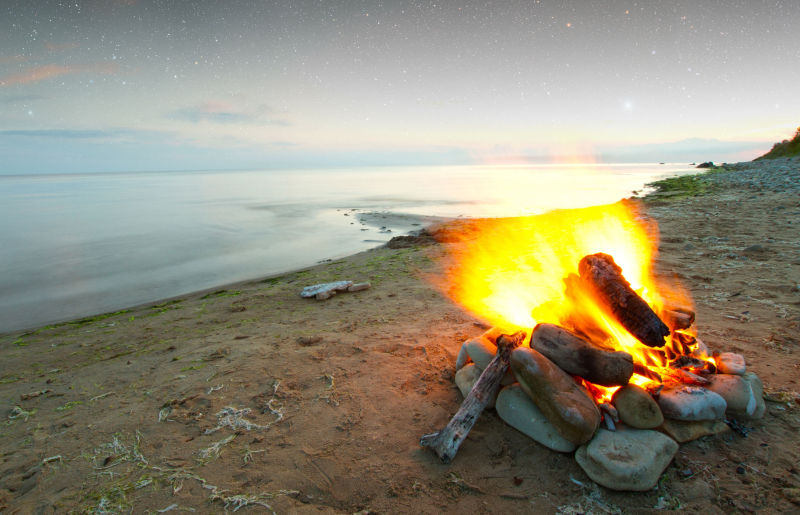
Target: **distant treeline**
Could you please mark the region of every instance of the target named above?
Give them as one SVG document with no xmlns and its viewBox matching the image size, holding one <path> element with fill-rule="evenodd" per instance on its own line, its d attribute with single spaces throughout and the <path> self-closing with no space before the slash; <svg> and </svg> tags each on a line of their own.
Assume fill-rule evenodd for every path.
<svg viewBox="0 0 800 515">
<path fill-rule="evenodd" d="M 786 139 L 779 143 L 775 143 L 770 151 L 755 160 L 772 159 L 783 157 L 788 157 L 800 155 L 800 128 L 799 126 L 792 140 Z"/>
</svg>

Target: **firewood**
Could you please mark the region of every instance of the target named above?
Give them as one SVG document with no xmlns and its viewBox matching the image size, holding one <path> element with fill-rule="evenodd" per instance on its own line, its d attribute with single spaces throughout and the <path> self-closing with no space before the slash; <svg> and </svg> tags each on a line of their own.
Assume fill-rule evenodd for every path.
<svg viewBox="0 0 800 515">
<path fill-rule="evenodd" d="M 695 319 L 695 314 L 693 311 L 686 308 L 678 307 L 670 307 L 663 310 L 662 314 L 664 317 L 666 323 L 673 331 L 678 330 L 682 330 L 690 328 Z"/>
<path fill-rule="evenodd" d="M 670 330 L 659 318 L 645 301 L 631 288 L 630 283 L 623 277 L 621 268 L 616 264 L 611 256 L 601 253 L 586 256 L 579 262 L 579 272 L 581 278 L 597 296 L 618 322 L 642 343 L 651 347 L 663 347 L 665 343 L 665 338 L 670 334 Z"/>
<path fill-rule="evenodd" d="M 634 363 L 634 373 L 635 373 L 659 383 L 662 383 L 662 378 L 658 373 L 651 370 L 644 365 L 638 363 Z"/>
<path fill-rule="evenodd" d="M 668 378 L 681 384 L 696 386 L 704 386 L 709 385 L 711 381 L 681 368 L 668 370 Z"/>
<path fill-rule="evenodd" d="M 692 353 L 691 346 L 696 344 L 696 338 L 689 334 L 678 331 L 674 331 L 671 338 L 673 345 L 673 347 L 680 351 L 680 354 L 684 355 L 688 355 Z"/>
<path fill-rule="evenodd" d="M 455 456 L 461 444 L 490 400 L 496 396 L 502 379 L 509 366 L 509 356 L 512 350 L 521 345 L 527 335 L 523 330 L 512 335 L 502 335 L 497 338 L 497 354 L 484 371 L 462 403 L 460 408 L 444 429 L 438 432 L 423 435 L 420 439 L 420 445 L 431 449 L 437 454 L 443 463 L 450 463 Z"/>
<path fill-rule="evenodd" d="M 607 386 L 619 386 L 627 384 L 634 370 L 633 359 L 630 354 L 620 351 L 611 352 L 599 348 L 575 334 L 563 328 L 553 324 L 541 323 L 534 328 L 531 340 L 531 348 L 538 351 L 568 373 L 579 376 L 592 383 Z"/>
</svg>

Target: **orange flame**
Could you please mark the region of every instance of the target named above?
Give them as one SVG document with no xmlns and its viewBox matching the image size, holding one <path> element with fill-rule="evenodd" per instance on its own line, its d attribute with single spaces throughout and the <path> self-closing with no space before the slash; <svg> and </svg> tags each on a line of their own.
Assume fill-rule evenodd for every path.
<svg viewBox="0 0 800 515">
<path fill-rule="evenodd" d="M 635 362 L 656 372 L 667 364 L 668 356 L 684 354 L 690 346 L 669 340 L 665 349 L 653 349 L 642 344 L 608 313 L 594 295 L 577 280 L 578 264 L 584 256 L 600 252 L 611 255 L 634 290 L 659 314 L 670 304 L 692 307 L 691 300 L 677 281 L 667 282 L 656 277 L 652 269 L 658 238 L 657 226 L 639 213 L 636 205 L 624 201 L 615 204 L 570 210 L 560 210 L 537 216 L 462 221 L 453 229 L 461 244 L 449 248 L 446 277 L 440 285 L 451 298 L 478 317 L 507 332 L 530 328 L 544 322 L 558 324 L 573 330 L 578 328 L 596 344 L 631 353 Z M 652 380 L 635 374 L 631 382 L 642 385 Z M 600 389 L 602 398 L 610 398 L 614 389 Z"/>
</svg>

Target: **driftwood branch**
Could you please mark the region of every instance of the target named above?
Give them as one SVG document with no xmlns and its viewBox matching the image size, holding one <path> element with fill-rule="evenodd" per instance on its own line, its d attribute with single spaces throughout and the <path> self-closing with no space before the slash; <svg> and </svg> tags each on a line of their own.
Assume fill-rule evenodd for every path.
<svg viewBox="0 0 800 515">
<path fill-rule="evenodd" d="M 663 347 L 665 343 L 665 338 L 670 334 L 670 330 L 643 299 L 631 288 L 630 283 L 623 277 L 621 268 L 616 264 L 611 256 L 603 253 L 598 253 L 586 256 L 579 262 L 579 271 L 581 280 L 588 284 L 609 310 L 614 317 L 634 336 L 645 345 L 652 347 Z"/>
<path fill-rule="evenodd" d="M 497 338 L 497 354 L 489 364 L 462 403 L 460 408 L 444 429 L 438 432 L 423 435 L 420 439 L 420 445 L 431 449 L 437 454 L 443 463 L 450 463 L 455 456 L 461 444 L 486 406 L 499 390 L 500 383 L 509 366 L 509 356 L 512 350 L 518 347 L 524 341 L 526 334 L 521 331 L 512 335 L 502 335 Z"/>
</svg>

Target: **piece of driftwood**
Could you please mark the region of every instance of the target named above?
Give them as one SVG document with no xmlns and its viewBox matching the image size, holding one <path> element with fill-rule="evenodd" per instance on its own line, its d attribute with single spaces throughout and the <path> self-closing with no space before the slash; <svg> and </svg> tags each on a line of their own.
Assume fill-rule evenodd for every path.
<svg viewBox="0 0 800 515">
<path fill-rule="evenodd" d="M 665 338 L 670 334 L 670 330 L 643 299 L 631 288 L 630 283 L 623 277 L 621 269 L 608 254 L 598 253 L 586 256 L 579 262 L 579 273 L 581 278 L 600 300 L 615 318 L 624 327 L 635 337 L 644 344 L 651 347 L 663 347 L 665 343 Z"/>
<path fill-rule="evenodd" d="M 634 370 L 633 357 L 628 353 L 620 351 L 608 351 L 599 348 L 575 334 L 562 327 L 553 324 L 541 323 L 534 328 L 531 340 L 531 347 L 539 352 L 552 361 L 567 373 L 581 377 L 592 383 L 607 386 L 619 386 L 627 384 Z"/>
<path fill-rule="evenodd" d="M 429 448 L 437 454 L 443 463 L 450 463 L 455 456 L 461 444 L 486 406 L 496 395 L 499 389 L 501 381 L 509 366 L 509 356 L 512 350 L 521 345 L 525 338 L 525 332 L 521 331 L 511 335 L 502 335 L 497 338 L 497 354 L 482 373 L 480 377 L 462 403 L 460 408 L 444 429 L 438 432 L 423 435 L 420 439 L 420 445 Z"/>
</svg>

